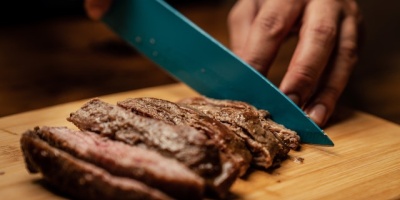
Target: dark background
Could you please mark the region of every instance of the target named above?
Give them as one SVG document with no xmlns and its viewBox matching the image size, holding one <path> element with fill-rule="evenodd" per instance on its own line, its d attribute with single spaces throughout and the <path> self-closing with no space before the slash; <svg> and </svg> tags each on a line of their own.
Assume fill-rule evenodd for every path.
<svg viewBox="0 0 400 200">
<path fill-rule="evenodd" d="M 4 116 L 71 101 L 113 93 L 166 84 L 176 82 L 148 60 L 135 52 L 99 22 L 92 21 L 87 18 L 83 9 L 83 1 L 71 0 L 58 1 L 44 0 L 34 1 L 16 0 L 3 2 L 0 11 L 0 116 Z M 364 18 L 364 31 L 363 43 L 360 54 L 360 60 L 345 93 L 342 98 L 340 104 L 367 112 L 400 124 L 400 39 L 400 11 L 400 1 L 392 0 L 365 0 L 359 2 Z M 189 1 L 175 0 L 170 3 L 202 28 L 222 43 L 228 46 L 228 34 L 226 26 L 226 17 L 231 7 L 235 1 L 231 0 Z M 276 60 L 268 77 L 275 83 L 278 84 L 286 68 L 296 43 L 295 37 L 285 43 Z"/>
</svg>

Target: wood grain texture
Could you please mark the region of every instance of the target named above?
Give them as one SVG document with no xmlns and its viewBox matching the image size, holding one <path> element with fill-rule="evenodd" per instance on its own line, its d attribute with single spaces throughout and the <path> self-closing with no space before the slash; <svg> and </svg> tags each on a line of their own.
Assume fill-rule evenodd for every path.
<svg viewBox="0 0 400 200">
<path fill-rule="evenodd" d="M 243 179 L 238 179 L 233 186 L 231 199 L 383 199 L 400 199 L 400 129 L 398 125 L 368 114 L 356 111 L 343 110 L 342 115 L 325 130 L 335 143 L 335 147 L 325 147 L 309 145 L 304 145 L 300 151 L 289 153 L 291 158 L 283 162 L 281 167 L 270 172 L 255 170 L 250 173 Z M 41 179 L 40 175 L 30 175 L 25 168 L 19 145 L 19 140 L 21 133 L 36 126 L 65 126 L 75 128 L 65 120 L 69 113 L 78 109 L 86 100 L 84 100 L 55 106 L 6 117 L 0 118 L 0 193 L 1 199 L 60 199 L 67 198 L 50 187 Z M 164 86 L 121 93 L 99 97 L 110 104 L 129 97 L 157 97 L 173 101 L 186 97 L 198 95 L 184 85 L 178 84 Z M 297 157 L 304 158 L 304 162 L 300 164 L 291 160 Z"/>
</svg>

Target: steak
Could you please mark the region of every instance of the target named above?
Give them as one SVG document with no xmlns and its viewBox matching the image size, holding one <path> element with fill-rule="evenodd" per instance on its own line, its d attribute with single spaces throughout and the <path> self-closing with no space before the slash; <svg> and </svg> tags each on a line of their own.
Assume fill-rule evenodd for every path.
<svg viewBox="0 0 400 200">
<path fill-rule="evenodd" d="M 70 114 L 69 120 L 82 130 L 92 131 L 116 140 L 122 141 L 131 145 L 154 150 L 158 152 L 164 156 L 174 158 L 184 164 L 205 179 L 208 190 L 221 197 L 225 196 L 238 175 L 239 167 L 229 160 L 221 162 L 221 153 L 214 141 L 207 138 L 204 133 L 189 126 L 178 126 L 166 123 L 156 119 L 140 116 L 117 106 L 103 102 L 98 99 L 93 99 L 88 102 L 79 110 Z"/>
<path fill-rule="evenodd" d="M 200 199 L 206 197 L 226 198 L 230 188 L 237 178 L 245 174 L 251 164 L 266 169 L 277 164 L 286 157 L 290 150 L 299 148 L 300 138 L 296 133 L 273 121 L 267 111 L 258 109 L 244 102 L 227 100 L 219 100 L 202 97 L 196 97 L 182 100 L 176 103 L 156 98 L 143 98 L 127 99 L 115 105 L 106 103 L 96 98 L 89 101 L 66 119 L 76 125 L 81 130 L 74 130 L 63 127 L 44 127 L 26 131 L 21 138 L 21 146 L 28 171 L 32 173 L 41 173 L 48 182 L 75 198 L 96 199 Z"/>
<path fill-rule="evenodd" d="M 152 199 L 167 200 L 172 198 L 157 189 L 152 188 L 141 182 L 134 179 L 114 175 L 102 168 L 94 164 L 78 158 L 63 150 L 48 143 L 49 142 L 40 138 L 38 134 L 41 130 L 37 129 L 33 131 L 28 131 L 23 134 L 21 138 L 21 147 L 28 170 L 32 173 L 36 173 L 41 172 L 46 180 L 62 191 L 67 193 L 75 198 L 84 199 Z M 115 162 L 125 161 L 123 159 L 119 160 L 115 159 Z M 81 137 L 87 137 L 83 135 Z M 61 146 L 64 144 L 58 144 Z M 76 146 L 82 146 L 78 144 Z"/>
<path fill-rule="evenodd" d="M 179 103 L 196 109 L 213 118 L 223 123 L 233 131 L 246 142 L 247 146 L 253 154 L 253 163 L 257 166 L 268 168 L 273 165 L 274 159 L 278 159 L 286 156 L 290 149 L 294 149 L 298 148 L 300 140 L 299 136 L 295 132 L 285 128 L 285 127 L 274 122 L 269 117 L 269 113 L 264 110 L 259 110 L 252 106 L 244 102 L 228 100 L 219 100 L 203 97 L 195 97 L 181 100 Z"/>
<path fill-rule="evenodd" d="M 98 99 L 92 99 L 75 112 L 71 113 L 67 120 L 75 124 L 79 129 L 94 132 L 106 137 L 132 145 L 155 150 L 164 156 L 168 157 L 172 157 L 183 163 L 197 173 L 203 176 L 212 176 L 221 172 L 220 162 L 217 148 L 203 134 L 192 128 L 187 126 L 174 126 L 166 124 L 161 121 L 147 118 L 133 114 L 119 107 L 102 101 Z"/>
<path fill-rule="evenodd" d="M 245 146 L 244 141 L 220 122 L 192 108 L 184 106 L 165 100 L 153 98 L 131 98 L 117 103 L 117 105 L 131 111 L 136 114 L 160 120 L 173 125 L 187 125 L 195 128 L 205 133 L 218 147 L 223 153 L 223 160 L 232 160 L 240 170 L 239 174 L 242 175 L 246 172 L 251 163 L 252 156 Z"/>
</svg>

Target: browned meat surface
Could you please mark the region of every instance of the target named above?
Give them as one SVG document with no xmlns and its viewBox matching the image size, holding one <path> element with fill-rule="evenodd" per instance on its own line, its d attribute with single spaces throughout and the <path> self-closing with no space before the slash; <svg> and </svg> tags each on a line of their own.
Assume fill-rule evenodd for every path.
<svg viewBox="0 0 400 200">
<path fill-rule="evenodd" d="M 21 146 L 27 166 L 30 172 L 34 173 L 41 172 L 46 180 L 59 189 L 71 195 L 75 198 L 84 199 L 134 199 L 136 200 L 149 199 L 167 200 L 172 198 L 156 189 L 151 188 L 144 184 L 136 180 L 113 175 L 104 169 L 83 160 L 77 158 L 62 150 L 52 146 L 48 143 L 40 138 L 35 131 L 28 131 L 21 137 Z"/>
<path fill-rule="evenodd" d="M 197 173 L 203 176 L 212 176 L 221 172 L 221 166 L 218 151 L 212 143 L 200 132 L 188 126 L 176 126 L 170 125 L 158 120 L 151 119 L 136 115 L 117 106 L 106 103 L 98 99 L 92 99 L 75 112 L 70 114 L 68 120 L 75 124 L 79 129 L 95 132 L 107 137 L 133 145 L 158 151 L 162 155 L 175 158 L 189 167 Z"/>
<path fill-rule="evenodd" d="M 252 157 L 250 153 L 246 148 L 243 140 L 221 123 L 218 121 L 192 108 L 184 106 L 180 106 L 175 103 L 165 100 L 153 98 L 131 98 L 117 103 L 117 105 L 133 112 L 133 113 L 148 117 L 161 120 L 167 123 L 175 125 L 187 125 L 204 132 L 218 147 L 223 153 L 223 160 L 232 160 L 240 169 L 240 175 L 243 175 L 249 167 Z"/>
<path fill-rule="evenodd" d="M 202 97 L 195 97 L 181 100 L 179 103 L 192 107 L 218 120 L 227 126 L 246 141 L 247 146 L 253 154 L 253 164 L 266 168 L 270 167 L 273 163 L 275 156 L 282 157 L 286 156 L 291 147 L 294 149 L 298 147 L 300 141 L 299 137 L 296 133 L 277 124 L 268 118 L 269 116 L 268 112 L 264 110 L 258 110 L 254 107 L 244 102 L 227 100 L 218 100 Z"/>
<path fill-rule="evenodd" d="M 150 118 L 137 115 L 120 107 L 103 102 L 98 99 L 93 99 L 87 103 L 79 110 L 71 114 L 68 120 L 72 122 L 81 129 L 95 132 L 105 136 L 131 144 L 155 150 L 161 154 L 168 157 L 172 157 L 183 163 L 205 179 L 208 191 L 210 191 L 221 197 L 225 196 L 238 175 L 238 171 L 239 167 L 235 165 L 230 160 L 221 162 L 220 157 L 220 150 L 214 141 L 208 139 L 202 131 L 199 131 L 189 126 L 178 126 L 166 123 L 160 120 Z"/>
<path fill-rule="evenodd" d="M 76 198 L 103 199 L 201 199 L 205 197 L 226 198 L 230 188 L 237 178 L 245 173 L 251 164 L 267 169 L 280 163 L 290 150 L 299 148 L 300 138 L 296 133 L 271 120 L 267 111 L 258 109 L 244 102 L 225 100 L 218 100 L 201 97 L 183 99 L 177 103 L 155 98 L 145 98 L 127 99 L 114 105 L 103 102 L 98 99 L 92 99 L 75 112 L 71 113 L 67 120 L 76 125 L 81 131 L 69 129 L 65 127 L 44 127 L 28 131 L 21 137 L 21 145 L 28 170 L 32 173 L 41 172 L 50 183 Z"/>
<path fill-rule="evenodd" d="M 282 125 L 275 122 L 269 118 L 269 116 L 268 112 L 264 112 L 260 111 L 261 122 L 264 129 L 267 130 L 277 136 L 283 144 L 291 149 L 296 150 L 300 148 L 300 138 L 297 134 L 296 132 L 286 128 Z M 287 155 L 287 152 L 281 152 L 282 154 L 280 155 Z"/>
<path fill-rule="evenodd" d="M 64 127 L 43 127 L 35 133 L 51 145 L 55 147 L 63 150 L 78 158 L 94 164 L 106 170 L 114 175 L 136 179 L 152 187 L 157 188 L 174 197 L 186 198 L 190 196 L 200 197 L 202 195 L 203 179 L 175 160 L 167 158 L 153 151 L 137 147 L 131 147 L 123 143 L 112 141 L 106 138 L 101 137 L 95 133 L 70 130 Z"/>
</svg>

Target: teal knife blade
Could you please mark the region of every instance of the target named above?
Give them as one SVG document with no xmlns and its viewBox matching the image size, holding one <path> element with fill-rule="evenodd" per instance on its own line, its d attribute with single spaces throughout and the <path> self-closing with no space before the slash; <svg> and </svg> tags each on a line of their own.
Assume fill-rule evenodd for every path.
<svg viewBox="0 0 400 200">
<path fill-rule="evenodd" d="M 329 138 L 312 120 L 305 115 L 303 111 L 282 93 L 267 79 L 235 55 L 229 50 L 185 17 L 163 0 L 115 0 L 103 20 L 109 27 L 138 50 L 177 79 L 183 82 L 201 94 L 211 98 L 237 100 L 247 102 L 260 109 L 264 109 L 269 111 L 273 120 L 298 133 L 303 143 L 333 146 L 333 142 Z"/>
</svg>

